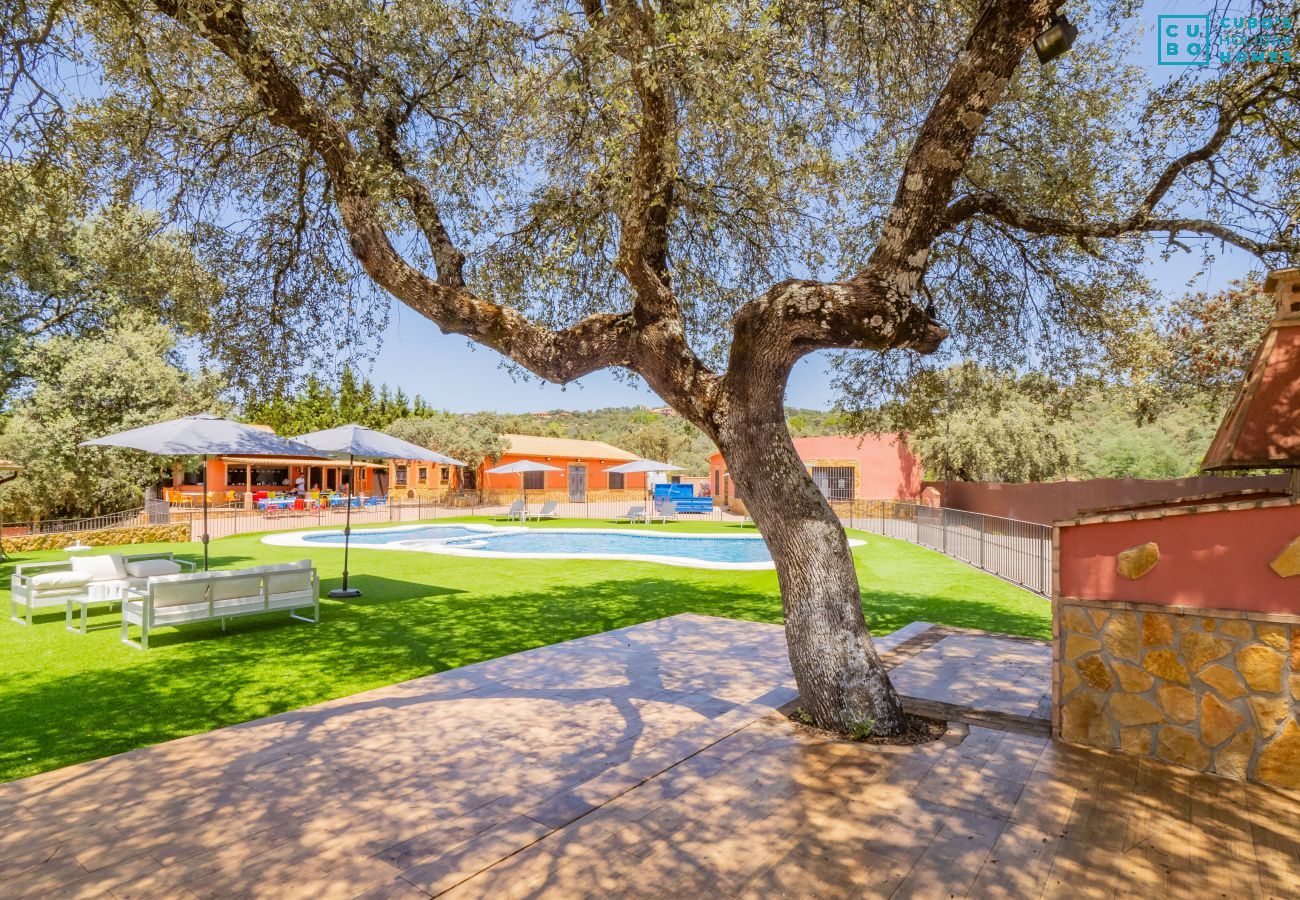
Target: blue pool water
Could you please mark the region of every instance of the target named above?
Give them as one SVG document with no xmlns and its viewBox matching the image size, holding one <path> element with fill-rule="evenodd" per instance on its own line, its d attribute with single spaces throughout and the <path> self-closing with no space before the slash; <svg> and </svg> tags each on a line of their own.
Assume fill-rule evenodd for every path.
<svg viewBox="0 0 1300 900">
<path fill-rule="evenodd" d="M 391 530 L 354 530 L 351 535 L 351 544 L 380 545 L 409 540 L 450 539 L 472 537 L 481 538 L 484 532 L 459 526 L 433 526 L 417 529 Z M 302 539 L 309 543 L 337 543 L 342 539 L 340 534 L 336 532 L 306 534 Z"/>
<path fill-rule="evenodd" d="M 485 529 L 449 525 L 387 530 L 364 530 L 352 532 L 352 544 L 371 546 L 399 543 L 411 548 L 432 551 L 461 550 L 487 554 L 533 554 L 569 557 L 595 555 L 625 558 L 668 557 L 705 563 L 740 564 L 771 563 L 771 557 L 761 537 L 723 537 L 667 535 L 660 533 L 634 534 L 616 531 Z M 313 533 L 302 537 L 304 542 L 338 544 L 342 537 L 337 533 Z"/>
<path fill-rule="evenodd" d="M 480 550 L 503 553 L 543 553 L 559 555 L 598 554 L 683 557 L 699 561 L 741 563 L 771 561 L 771 557 L 762 538 L 721 538 L 550 531 L 537 530 L 526 533 L 506 534 L 487 537 Z"/>
</svg>

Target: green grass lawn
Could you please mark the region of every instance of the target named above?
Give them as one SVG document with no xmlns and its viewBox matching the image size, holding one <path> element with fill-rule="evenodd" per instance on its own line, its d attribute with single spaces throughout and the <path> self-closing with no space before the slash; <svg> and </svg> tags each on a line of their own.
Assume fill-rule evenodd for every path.
<svg viewBox="0 0 1300 900">
<path fill-rule="evenodd" d="M 291 622 L 284 613 L 232 621 L 225 635 L 215 623 L 153 632 L 147 653 L 120 644 L 116 612 L 91 617 L 103 627 L 84 636 L 64 630 L 62 608 L 42 610 L 31 628 L 8 622 L 8 576 L 15 563 L 66 558 L 60 551 L 21 554 L 0 564 L 0 600 L 7 615 L 0 627 L 0 782 L 527 649 L 685 612 L 780 623 L 780 602 L 774 572 L 717 571 L 618 561 L 483 559 L 353 548 L 350 579 L 365 595 L 349 602 L 323 600 L 320 625 Z M 1050 613 L 1047 601 L 936 553 L 900 541 L 853 532 L 869 542 L 855 550 L 868 621 L 876 633 L 888 633 L 917 619 L 1040 637 L 1050 636 Z M 323 591 L 339 586 L 342 550 L 262 545 L 257 534 L 212 541 L 213 568 L 232 568 L 312 557 L 321 572 Z M 661 528 L 682 532 L 735 532 L 738 526 L 715 523 L 680 523 Z M 189 559 L 202 559 L 197 544 L 124 547 L 124 553 L 170 549 Z M 534 527 L 597 527 L 608 523 L 569 520 Z"/>
</svg>

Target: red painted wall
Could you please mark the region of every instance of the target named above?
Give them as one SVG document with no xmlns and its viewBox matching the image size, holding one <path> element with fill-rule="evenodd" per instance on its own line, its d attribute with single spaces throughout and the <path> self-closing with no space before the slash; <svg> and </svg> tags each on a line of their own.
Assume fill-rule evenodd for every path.
<svg viewBox="0 0 1300 900">
<path fill-rule="evenodd" d="M 1283 506 L 1213 511 L 1203 508 L 1195 513 L 1171 515 L 1160 519 L 1113 521 L 1059 528 L 1060 596 L 1180 606 L 1300 614 L 1300 575 L 1282 579 L 1268 565 L 1300 532 L 1300 502 Z M 1116 571 L 1116 557 L 1119 552 L 1152 540 L 1159 544 L 1160 561 L 1148 574 L 1134 581 L 1120 577 Z"/>
<path fill-rule="evenodd" d="M 901 437 L 887 434 L 863 434 L 795 438 L 794 443 L 800 458 L 807 462 L 815 460 L 851 460 L 857 463 L 858 471 L 855 494 L 858 499 L 894 499 L 913 500 L 919 497 L 922 487 L 922 468 L 920 459 L 909 450 Z M 727 469 L 721 453 L 715 453 L 710 459 L 710 481 L 716 474 L 720 489 L 717 496 L 730 498 L 733 490 L 729 484 L 730 479 L 723 479 Z"/>
<path fill-rule="evenodd" d="M 910 451 L 901 436 L 886 434 L 861 434 L 794 438 L 794 444 L 802 460 L 809 461 L 819 459 L 853 459 L 859 466 L 856 493 L 857 499 L 916 499 L 922 490 L 922 468 L 919 458 Z"/>
</svg>

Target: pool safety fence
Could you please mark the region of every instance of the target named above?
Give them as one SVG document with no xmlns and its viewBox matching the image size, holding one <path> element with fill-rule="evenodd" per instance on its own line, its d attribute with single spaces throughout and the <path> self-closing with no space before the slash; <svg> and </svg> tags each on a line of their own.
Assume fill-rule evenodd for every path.
<svg viewBox="0 0 1300 900">
<path fill-rule="evenodd" d="M 902 501 L 880 500 L 831 501 L 832 508 L 845 527 L 899 539 L 932 549 L 1045 596 L 1051 595 L 1051 528 L 1044 525 Z M 345 525 L 345 508 L 339 507 L 274 509 L 210 508 L 209 533 L 214 538 L 240 534 Z M 485 504 L 460 496 L 450 503 L 418 499 L 353 506 L 351 521 L 356 527 L 467 516 L 485 516 L 505 523 L 510 502 Z M 140 520 L 152 525 L 188 523 L 194 536 L 201 532 L 201 510 L 191 507 L 173 507 L 156 500 L 145 511 L 135 510 L 76 523 L 103 527 L 103 521 Z M 626 514 L 641 502 L 603 500 L 583 502 L 556 502 L 553 514 L 555 518 L 627 523 Z M 734 514 L 715 504 L 709 512 L 679 513 L 677 521 L 713 522 L 732 530 L 755 529 L 748 519 Z M 530 500 L 528 510 L 530 520 L 542 511 L 544 502 Z M 70 521 L 57 530 L 76 530 Z"/>
<path fill-rule="evenodd" d="M 855 501 L 832 504 L 842 523 L 847 527 L 908 541 L 937 551 L 1014 583 L 1044 597 L 1050 597 L 1052 586 L 1052 528 L 1046 525 L 902 501 Z"/>
<path fill-rule="evenodd" d="M 346 509 L 340 505 L 335 507 L 270 509 L 214 508 L 209 510 L 209 533 L 213 538 L 238 534 L 328 526 L 342 526 L 346 520 Z M 481 504 L 458 501 L 452 504 L 414 499 L 407 501 L 353 505 L 350 522 L 355 526 L 407 523 L 457 517 L 486 517 L 506 523 L 511 502 Z M 626 516 L 631 508 L 646 504 L 623 501 L 592 501 L 588 502 L 557 502 L 549 518 L 598 520 L 627 523 Z M 715 506 L 708 512 L 679 514 L 676 521 L 699 521 L 743 525 L 743 519 Z M 172 507 L 170 521 L 191 521 L 201 530 L 201 509 Z M 544 503 L 529 501 L 526 518 L 531 521 L 542 511 Z"/>
</svg>

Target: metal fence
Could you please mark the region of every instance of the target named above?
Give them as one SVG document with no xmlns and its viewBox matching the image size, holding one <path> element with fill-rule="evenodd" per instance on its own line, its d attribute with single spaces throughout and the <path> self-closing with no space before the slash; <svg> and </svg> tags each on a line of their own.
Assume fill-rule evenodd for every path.
<svg viewBox="0 0 1300 900">
<path fill-rule="evenodd" d="M 901 501 L 856 501 L 852 503 L 833 504 L 842 522 L 848 527 L 905 540 L 932 549 L 996 575 L 1046 597 L 1051 595 L 1052 530 L 1050 526 L 991 516 L 960 510 L 933 507 Z"/>
<path fill-rule="evenodd" d="M 938 551 L 1048 597 L 1051 590 L 1051 526 L 899 501 L 832 501 L 832 506 L 844 526 L 904 540 Z M 341 507 L 270 510 L 213 507 L 209 511 L 209 533 L 212 537 L 320 526 L 343 526 L 346 511 Z M 4 536 L 95 530 L 139 524 L 190 523 L 193 536 L 201 533 L 201 508 L 168 506 L 164 501 L 151 501 L 147 509 L 134 509 L 95 518 L 4 525 Z M 398 523 L 462 516 L 505 517 L 509 504 L 479 502 L 475 497 L 461 498 L 452 503 L 415 499 L 352 508 L 351 521 L 356 525 Z M 614 521 L 625 517 L 631 507 L 646 504 L 624 499 L 582 502 L 556 501 L 554 517 Z M 678 521 L 741 522 L 743 518 L 715 505 L 709 513 L 679 514 Z M 529 501 L 530 515 L 542 510 L 543 501 Z"/>
<path fill-rule="evenodd" d="M 3 534 L 7 537 L 99 531 L 108 529 L 132 527 L 143 522 L 145 510 L 141 507 L 94 517 L 17 522 L 3 521 Z"/>
<path fill-rule="evenodd" d="M 209 533 L 213 538 L 239 534 L 321 526 L 342 526 L 346 519 L 346 510 L 340 506 L 335 507 L 273 510 L 230 508 L 209 508 Z M 416 499 L 379 505 L 353 506 L 350 521 L 355 525 L 398 523 L 463 516 L 485 516 L 505 519 L 510 504 L 483 504 L 475 503 L 451 505 Z M 646 504 L 624 501 L 594 501 L 590 502 L 556 502 L 553 517 L 615 521 L 625 517 L 631 507 Z M 167 514 L 167 522 L 189 522 L 195 535 L 202 532 L 202 509 L 173 506 Z M 678 521 L 740 522 L 742 517 L 729 514 L 716 505 L 710 513 L 678 514 Z M 529 515 L 535 515 L 541 511 L 544 503 L 529 501 Z M 161 525 L 162 517 L 151 509 L 150 522 Z"/>
</svg>

